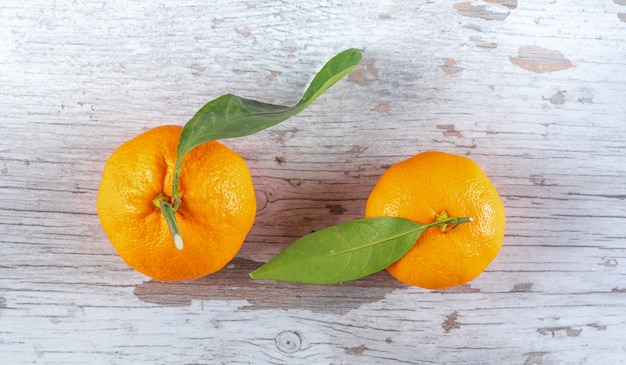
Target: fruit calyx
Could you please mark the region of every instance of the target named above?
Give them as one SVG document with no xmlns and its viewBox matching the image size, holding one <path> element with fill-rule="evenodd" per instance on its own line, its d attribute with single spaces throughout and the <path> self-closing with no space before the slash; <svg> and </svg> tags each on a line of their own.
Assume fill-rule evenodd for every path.
<svg viewBox="0 0 626 365">
<path fill-rule="evenodd" d="M 449 218 L 448 213 L 444 210 L 437 215 L 434 223 L 439 223 L 437 225 L 442 233 L 446 233 L 453 229 L 460 224 L 465 223 L 471 222 L 474 220 L 470 217 L 466 217 L 460 218 L 455 217 Z"/>
<path fill-rule="evenodd" d="M 184 245 L 178 226 L 175 219 L 176 206 L 173 206 L 170 202 L 170 197 L 163 193 L 161 193 L 155 197 L 152 202 L 160 210 L 167 222 L 171 233 L 174 240 L 175 245 L 178 250 L 182 250 Z"/>
</svg>

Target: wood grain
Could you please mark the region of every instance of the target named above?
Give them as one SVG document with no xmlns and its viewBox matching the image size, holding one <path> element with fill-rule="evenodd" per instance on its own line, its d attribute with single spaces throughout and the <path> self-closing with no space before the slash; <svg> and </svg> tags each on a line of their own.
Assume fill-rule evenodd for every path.
<svg viewBox="0 0 626 365">
<path fill-rule="evenodd" d="M 526 364 L 621 364 L 626 356 L 626 229 L 626 73 L 626 4 L 622 1 L 603 2 L 485 1 L 261 1 L 57 2 L 8 0 L 0 8 L 0 363 L 12 364 Z M 222 271 L 194 282 L 166 283 L 154 282 L 123 265 L 101 230 L 94 207 L 103 162 L 117 146 L 146 129 L 165 124 L 184 124 L 206 101 L 228 92 L 273 103 L 294 104 L 316 71 L 334 54 L 350 46 L 365 49 L 362 64 L 300 115 L 255 136 L 223 141 L 247 159 L 257 188 L 258 216 L 241 253 Z M 384 272 L 342 285 L 312 286 L 250 280 L 247 274 L 297 238 L 313 230 L 362 216 L 368 193 L 385 168 L 418 152 L 433 149 L 467 155 L 481 165 L 503 196 L 508 216 L 504 249 L 483 275 L 466 285 L 437 292 L 401 285 Z"/>
</svg>

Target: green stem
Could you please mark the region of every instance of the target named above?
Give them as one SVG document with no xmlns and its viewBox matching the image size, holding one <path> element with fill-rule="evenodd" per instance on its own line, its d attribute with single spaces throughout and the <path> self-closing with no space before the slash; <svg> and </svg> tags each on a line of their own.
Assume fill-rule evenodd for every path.
<svg viewBox="0 0 626 365">
<path fill-rule="evenodd" d="M 181 166 L 180 161 L 177 161 L 175 168 L 172 187 L 173 191 L 173 208 L 175 212 L 178 208 L 181 202 L 180 193 L 179 194 L 178 184 L 180 176 Z"/>
<path fill-rule="evenodd" d="M 455 217 L 448 217 L 447 211 L 442 211 L 436 218 L 434 222 L 423 225 L 422 229 L 426 230 L 426 229 L 438 226 L 443 233 L 447 232 L 459 225 L 463 223 L 467 223 L 473 221 L 471 217 L 461 217 L 463 218 Z"/>
<path fill-rule="evenodd" d="M 168 197 L 162 193 L 153 199 L 153 204 L 160 209 L 165 218 L 167 222 L 174 241 L 175 246 L 179 250 L 183 250 L 183 241 L 177 224 L 175 218 L 176 207 L 170 203 Z"/>
</svg>

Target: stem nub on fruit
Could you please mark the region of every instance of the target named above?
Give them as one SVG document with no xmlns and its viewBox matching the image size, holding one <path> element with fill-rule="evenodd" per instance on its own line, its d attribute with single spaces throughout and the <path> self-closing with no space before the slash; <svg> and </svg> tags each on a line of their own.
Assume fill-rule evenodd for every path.
<svg viewBox="0 0 626 365">
<path fill-rule="evenodd" d="M 460 224 L 465 223 L 472 222 L 472 217 L 461 217 L 463 218 L 453 217 L 449 218 L 447 211 L 441 211 L 437 216 L 434 222 L 427 226 L 438 226 L 443 234 L 453 229 Z"/>
<path fill-rule="evenodd" d="M 176 209 L 170 202 L 170 198 L 162 192 L 153 199 L 153 203 L 156 207 L 160 209 L 167 222 L 174 241 L 175 246 L 179 250 L 183 250 L 183 241 L 177 224 L 175 219 L 175 215 Z"/>
</svg>

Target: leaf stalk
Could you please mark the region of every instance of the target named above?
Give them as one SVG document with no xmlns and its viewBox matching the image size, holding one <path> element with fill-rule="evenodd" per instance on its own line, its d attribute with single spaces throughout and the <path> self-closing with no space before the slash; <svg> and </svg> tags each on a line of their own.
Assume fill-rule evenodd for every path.
<svg viewBox="0 0 626 365">
<path fill-rule="evenodd" d="M 176 207 L 171 204 L 168 197 L 162 193 L 153 199 L 153 204 L 158 208 L 159 208 L 164 217 L 165 218 L 173 238 L 175 246 L 178 250 L 182 250 L 184 245 L 175 217 Z"/>
</svg>

